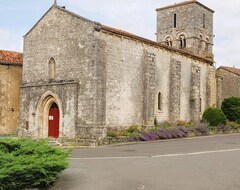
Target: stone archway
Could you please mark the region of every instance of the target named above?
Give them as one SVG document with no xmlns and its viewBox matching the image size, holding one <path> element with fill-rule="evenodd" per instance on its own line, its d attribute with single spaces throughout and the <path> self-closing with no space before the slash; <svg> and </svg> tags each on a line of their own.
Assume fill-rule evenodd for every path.
<svg viewBox="0 0 240 190">
<path fill-rule="evenodd" d="M 38 133 L 37 137 L 40 138 L 44 138 L 53 137 L 58 138 L 56 137 L 61 137 L 62 125 L 62 105 L 59 97 L 55 94 L 51 92 L 46 92 L 40 99 L 37 108 L 37 117 L 38 129 Z M 53 116 L 54 117 L 51 112 L 51 108 L 52 109 L 57 107 L 57 111 L 55 117 L 58 117 L 57 126 L 53 127 L 56 129 L 54 129 L 56 133 L 55 132 L 54 135 L 52 130 L 50 134 L 49 128 L 51 124 L 51 119 L 55 119 L 51 117 Z"/>
</svg>

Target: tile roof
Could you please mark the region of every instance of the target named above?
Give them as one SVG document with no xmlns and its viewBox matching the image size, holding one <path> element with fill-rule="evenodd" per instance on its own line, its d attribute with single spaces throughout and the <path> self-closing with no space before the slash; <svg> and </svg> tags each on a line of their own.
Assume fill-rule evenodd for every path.
<svg viewBox="0 0 240 190">
<path fill-rule="evenodd" d="M 214 10 L 211 9 L 201 3 L 196 0 L 190 0 L 182 2 L 178 3 L 175 3 L 175 4 L 160 8 L 156 9 L 156 11 L 164 10 L 167 9 L 176 7 L 186 5 L 195 3 L 205 8 L 206 9 L 207 9 L 213 13 L 214 13 Z"/>
<path fill-rule="evenodd" d="M 222 66 L 218 68 L 218 70 L 221 69 L 223 69 L 239 76 L 240 76 L 240 69 L 232 67 L 231 67 Z"/>
<path fill-rule="evenodd" d="M 120 35 L 121 36 L 125 36 L 131 38 L 135 40 L 138 40 L 145 43 L 150 44 L 154 46 L 160 47 L 169 51 L 185 55 L 186 56 L 188 56 L 194 59 L 195 59 L 206 62 L 211 65 L 213 62 L 214 61 L 210 58 L 206 58 L 195 54 L 181 49 L 177 49 L 166 45 L 164 44 L 159 43 L 155 41 L 150 40 L 136 35 L 128 32 L 111 27 L 103 25 L 100 25 L 101 29 L 108 32 Z"/>
<path fill-rule="evenodd" d="M 23 54 L 21 53 L 9 51 L 4 50 L 0 50 L 0 64 L 9 64 L 22 65 L 23 61 Z"/>
</svg>

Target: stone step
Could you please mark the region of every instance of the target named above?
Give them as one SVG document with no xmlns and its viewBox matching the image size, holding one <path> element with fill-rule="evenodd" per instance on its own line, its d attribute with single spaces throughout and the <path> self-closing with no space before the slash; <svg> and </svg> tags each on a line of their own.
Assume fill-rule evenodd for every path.
<svg viewBox="0 0 240 190">
<path fill-rule="evenodd" d="M 50 146 L 54 146 L 59 147 L 63 145 L 60 143 L 59 142 L 57 139 L 48 139 L 48 143 Z"/>
<path fill-rule="evenodd" d="M 98 145 L 97 141 L 94 139 L 89 139 L 85 138 L 87 139 L 78 139 L 76 143 L 77 143 L 78 146 L 89 146 L 94 147 Z"/>
</svg>

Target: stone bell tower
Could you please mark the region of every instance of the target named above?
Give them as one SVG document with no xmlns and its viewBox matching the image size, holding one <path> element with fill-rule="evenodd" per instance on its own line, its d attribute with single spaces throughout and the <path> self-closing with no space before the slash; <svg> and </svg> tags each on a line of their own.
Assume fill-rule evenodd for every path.
<svg viewBox="0 0 240 190">
<path fill-rule="evenodd" d="M 213 59 L 212 49 L 213 45 L 213 15 L 214 11 L 199 2 L 195 0 L 189 0 L 183 2 L 172 5 L 165 7 L 156 9 L 157 13 L 157 42 L 176 48 L 181 49 L 197 54 L 203 57 Z"/>
</svg>

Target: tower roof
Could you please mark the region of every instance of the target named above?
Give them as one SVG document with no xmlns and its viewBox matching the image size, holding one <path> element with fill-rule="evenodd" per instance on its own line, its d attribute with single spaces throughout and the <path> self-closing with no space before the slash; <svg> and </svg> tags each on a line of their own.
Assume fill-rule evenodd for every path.
<svg viewBox="0 0 240 190">
<path fill-rule="evenodd" d="M 206 6 L 196 0 L 187 0 L 189 1 L 179 2 L 181 3 L 176 3 L 172 5 L 166 6 L 161 8 L 157 8 L 156 11 L 158 11 L 172 8 L 186 5 L 190 4 L 194 4 L 195 3 L 212 12 L 213 14 L 214 12 L 215 11 Z"/>
</svg>

